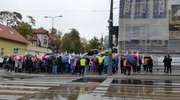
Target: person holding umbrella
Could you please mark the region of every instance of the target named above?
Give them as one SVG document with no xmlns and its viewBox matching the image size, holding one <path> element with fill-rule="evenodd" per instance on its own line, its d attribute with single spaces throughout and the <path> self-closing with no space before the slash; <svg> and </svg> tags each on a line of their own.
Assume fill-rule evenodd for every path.
<svg viewBox="0 0 180 100">
<path fill-rule="evenodd" d="M 130 54 L 129 54 L 125 56 L 127 57 L 126 58 L 131 68 L 132 66 L 133 70 L 134 72 L 136 68 L 136 67 L 135 63 L 136 65 L 136 59 L 134 55 Z"/>
<path fill-rule="evenodd" d="M 128 70 L 128 75 L 132 74 L 131 73 L 131 66 L 127 58 L 126 57 L 123 61 L 123 67 L 126 67 L 123 69 L 125 69 L 124 73 L 126 76 Z"/>
</svg>

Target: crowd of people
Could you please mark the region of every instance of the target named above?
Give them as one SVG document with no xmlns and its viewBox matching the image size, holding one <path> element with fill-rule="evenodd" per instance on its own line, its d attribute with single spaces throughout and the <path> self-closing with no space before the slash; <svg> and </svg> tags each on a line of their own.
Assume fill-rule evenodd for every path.
<svg viewBox="0 0 180 100">
<path fill-rule="evenodd" d="M 8 57 L 4 57 L 3 63 L 2 67 L 8 71 L 11 72 L 18 72 L 37 73 L 45 73 L 60 74 L 67 73 L 83 75 L 87 73 L 87 72 L 98 73 L 99 75 L 108 73 L 107 72 L 107 71 L 109 63 L 109 56 L 107 55 L 100 55 L 86 56 L 82 56 L 82 57 L 78 55 L 72 54 L 56 55 L 58 54 L 49 54 L 41 56 L 37 55 L 24 55 L 26 56 L 15 55 Z M 118 69 L 118 58 L 117 54 L 112 54 L 114 55 L 112 61 L 113 74 L 114 73 L 116 73 Z"/>
<path fill-rule="evenodd" d="M 87 56 L 81 56 L 73 54 L 66 54 L 62 55 L 52 54 L 47 54 L 42 56 L 36 55 L 24 55 L 26 56 L 15 55 L 8 57 L 4 57 L 3 62 L 4 63 L 0 65 L 9 72 L 17 72 L 38 73 L 47 73 L 58 74 L 69 73 L 74 74 L 85 75 L 88 73 L 97 73 L 100 75 L 109 73 L 108 72 L 108 70 L 110 62 L 109 56 L 108 54 L 104 54 Z M 117 53 L 113 53 L 112 56 L 112 66 L 111 64 L 113 74 L 117 73 L 119 66 L 122 74 L 129 75 L 133 72 L 138 72 L 142 71 L 142 69 L 146 72 L 153 72 L 153 58 L 150 56 L 145 56 L 143 57 L 137 54 L 127 54 L 121 57 L 120 62 L 119 61 L 119 56 Z M 171 65 L 172 59 L 169 54 L 168 56 L 165 56 L 163 61 L 164 65 L 164 72 L 169 73 L 171 73 Z"/>
<path fill-rule="evenodd" d="M 120 62 L 121 69 L 121 73 L 127 75 L 125 74 L 130 75 L 132 71 L 133 72 L 140 72 L 143 67 L 143 71 L 146 72 L 151 72 L 152 74 L 153 70 L 153 67 L 154 63 L 152 62 L 154 62 L 152 57 L 150 56 L 145 56 L 143 57 L 139 55 L 133 54 L 127 54 L 127 55 L 121 58 L 121 64 Z M 165 56 L 163 60 L 164 66 L 164 72 L 167 73 L 171 73 L 172 71 L 171 67 L 172 59 L 170 55 L 166 55 L 168 56 Z"/>
<path fill-rule="evenodd" d="M 127 75 L 125 74 L 130 75 L 132 71 L 133 72 L 140 72 L 142 68 L 140 67 L 143 67 L 144 71 L 147 72 L 153 72 L 153 60 L 151 56 L 147 56 L 143 57 L 138 55 L 128 55 L 126 56 L 121 58 L 121 73 Z"/>
</svg>

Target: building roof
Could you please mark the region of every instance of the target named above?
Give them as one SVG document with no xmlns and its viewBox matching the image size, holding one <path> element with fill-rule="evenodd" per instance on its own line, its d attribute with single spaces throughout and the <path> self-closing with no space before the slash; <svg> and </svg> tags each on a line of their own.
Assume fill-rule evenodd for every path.
<svg viewBox="0 0 180 100">
<path fill-rule="evenodd" d="M 28 42 L 23 36 L 14 29 L 10 27 L 0 24 L 0 38 L 1 38 L 13 41 L 25 44 L 29 43 Z"/>
<path fill-rule="evenodd" d="M 40 29 L 34 29 L 33 32 L 35 34 L 48 34 L 48 31 L 47 30 L 43 28 L 38 28 Z"/>
<path fill-rule="evenodd" d="M 37 35 L 35 35 L 33 34 L 30 39 L 30 41 L 37 41 Z"/>
</svg>

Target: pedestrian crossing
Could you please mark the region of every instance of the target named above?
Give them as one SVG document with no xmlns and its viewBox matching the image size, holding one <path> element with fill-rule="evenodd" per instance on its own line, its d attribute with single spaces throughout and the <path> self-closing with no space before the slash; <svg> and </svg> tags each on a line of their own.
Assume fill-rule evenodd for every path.
<svg viewBox="0 0 180 100">
<path fill-rule="evenodd" d="M 13 81 L 9 80 L 1 81 L 0 84 L 0 100 L 18 100 L 18 98 L 24 97 L 24 96 L 33 94 L 43 92 L 41 91 L 45 91 L 49 89 L 54 86 L 58 86 L 63 82 L 57 81 L 49 81 L 49 82 L 46 80 L 42 80 L 36 81 L 38 80 L 34 79 L 34 82 L 32 78 L 32 80 L 11 80 Z"/>
<path fill-rule="evenodd" d="M 179 100 L 180 96 L 180 78 L 176 79 L 172 78 L 176 76 L 169 77 L 165 76 L 155 76 L 156 78 L 153 76 L 148 75 L 149 78 L 145 77 L 141 79 L 141 77 L 134 75 L 139 78 L 138 79 L 131 76 L 119 76 L 108 77 L 102 82 L 94 86 L 93 87 L 91 91 L 85 92 L 84 93 L 85 89 L 84 85 L 79 91 L 79 87 L 71 87 L 73 84 L 82 85 L 87 84 L 85 83 L 73 83 L 72 80 L 77 79 L 79 78 L 75 77 L 77 78 L 71 77 L 48 77 L 38 77 L 28 78 L 22 79 L 17 77 L 11 78 L 4 78 L 0 77 L 0 100 L 22 100 L 18 98 L 24 98 L 28 97 L 26 96 L 31 94 L 32 98 L 27 100 L 47 100 L 42 97 L 41 99 L 42 93 L 44 97 L 45 96 L 46 96 L 52 92 L 52 94 L 57 94 L 57 92 L 61 95 L 60 99 L 46 99 L 49 100 L 60 100 L 67 97 L 71 96 L 69 95 L 74 96 L 79 94 L 73 94 L 73 88 L 76 92 L 74 93 L 81 91 L 82 89 L 82 94 L 81 96 L 80 94 L 78 99 L 73 99 L 74 100 L 85 100 L 84 98 L 88 97 L 95 100 L 103 99 L 104 100 Z M 64 89 L 67 84 L 68 84 L 70 88 Z M 50 95 L 48 96 L 52 96 L 54 95 Z M 53 89 L 56 88 L 55 90 Z M 36 95 L 35 97 L 33 96 Z"/>
<path fill-rule="evenodd" d="M 180 96 L 180 81 L 168 81 L 163 83 L 163 81 L 159 80 L 133 80 L 127 79 L 129 80 L 123 79 L 125 80 L 121 79 L 120 81 L 118 80 L 116 80 L 116 83 L 111 85 L 106 95 L 109 96 L 111 96 L 119 98 L 132 98 L 141 100 L 149 100 L 147 99 L 154 100 L 179 100 Z"/>
<path fill-rule="evenodd" d="M 92 93 L 92 95 L 105 95 L 108 90 L 109 87 L 113 79 L 114 78 L 108 78 L 100 84 L 99 84 L 98 88 L 97 86 L 96 88 Z"/>
<path fill-rule="evenodd" d="M 26 95 L 30 95 L 36 93 L 47 90 L 48 89 L 52 86 L 54 85 L 52 85 L 48 85 L 46 81 L 43 85 L 43 82 L 37 83 L 39 82 L 36 82 L 32 83 L 34 82 L 24 81 L 15 81 L 17 82 L 11 81 L 12 82 L 8 81 L 6 82 L 0 82 L 0 100 L 17 100 L 17 99 Z M 56 87 L 57 85 L 57 84 L 55 85 Z M 30 84 L 25 84 L 28 83 Z"/>
</svg>

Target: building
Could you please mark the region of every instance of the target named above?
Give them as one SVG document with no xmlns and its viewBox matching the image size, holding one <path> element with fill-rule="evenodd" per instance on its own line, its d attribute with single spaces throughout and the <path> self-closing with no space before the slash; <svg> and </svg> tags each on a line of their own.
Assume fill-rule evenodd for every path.
<svg viewBox="0 0 180 100">
<path fill-rule="evenodd" d="M 157 50 L 157 51 L 162 48 L 165 50 L 165 49 L 169 49 L 167 47 L 167 42 L 169 39 L 169 23 L 168 4 L 168 0 L 120 0 L 120 10 L 119 33 L 118 40 L 119 48 L 126 50 L 131 50 L 146 51 L 150 51 Z"/>
<path fill-rule="evenodd" d="M 24 54 L 26 52 L 26 48 L 28 44 L 28 41 L 15 30 L 14 29 L 0 24 L 0 55 L 3 56 L 8 56 L 14 54 Z"/>
<path fill-rule="evenodd" d="M 50 52 L 50 50 L 46 48 L 42 47 L 35 46 L 32 44 L 27 40 L 19 33 L 14 29 L 10 27 L 0 24 L 0 56 L 9 56 L 14 54 L 18 55 L 33 54 L 45 53 Z"/>
<path fill-rule="evenodd" d="M 43 28 L 38 28 L 40 29 L 34 29 L 33 32 L 32 38 L 30 40 L 34 46 L 37 46 L 47 48 L 48 47 L 48 43 L 49 39 L 48 31 Z"/>
</svg>

